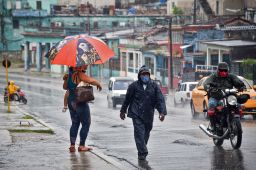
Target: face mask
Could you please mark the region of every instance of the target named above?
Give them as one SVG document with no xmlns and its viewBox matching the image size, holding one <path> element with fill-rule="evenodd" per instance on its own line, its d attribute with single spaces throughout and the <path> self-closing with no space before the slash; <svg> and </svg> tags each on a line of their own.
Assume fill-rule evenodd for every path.
<svg viewBox="0 0 256 170">
<path fill-rule="evenodd" d="M 219 76 L 222 77 L 227 77 L 228 76 L 228 72 L 226 71 L 219 71 Z"/>
<path fill-rule="evenodd" d="M 146 84 L 149 82 L 149 75 L 140 75 L 140 78 L 143 83 Z"/>
</svg>

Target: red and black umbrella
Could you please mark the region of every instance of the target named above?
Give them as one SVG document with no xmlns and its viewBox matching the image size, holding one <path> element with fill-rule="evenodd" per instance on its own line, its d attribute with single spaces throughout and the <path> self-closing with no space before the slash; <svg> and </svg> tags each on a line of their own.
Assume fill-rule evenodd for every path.
<svg viewBox="0 0 256 170">
<path fill-rule="evenodd" d="M 109 48 L 105 42 L 98 38 L 85 35 L 77 35 L 73 36 L 69 36 L 65 38 L 61 41 L 54 45 L 49 51 L 46 56 L 47 57 L 51 60 L 51 64 L 55 64 L 64 65 L 75 67 L 86 65 L 95 64 L 102 64 L 109 59 L 114 56 L 115 56 L 114 51 Z"/>
</svg>

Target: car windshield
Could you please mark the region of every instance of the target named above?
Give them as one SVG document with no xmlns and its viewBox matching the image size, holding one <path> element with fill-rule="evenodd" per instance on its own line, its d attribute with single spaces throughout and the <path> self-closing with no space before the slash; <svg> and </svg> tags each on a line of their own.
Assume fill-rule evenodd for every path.
<svg viewBox="0 0 256 170">
<path fill-rule="evenodd" d="M 116 81 L 114 84 L 114 85 L 113 89 L 116 90 L 127 90 L 129 85 L 134 81 L 128 80 L 123 80 L 121 81 Z"/>
<path fill-rule="evenodd" d="M 244 79 L 242 80 L 245 85 L 247 89 L 251 89 L 251 87 L 249 83 Z"/>
<path fill-rule="evenodd" d="M 192 91 L 196 86 L 196 84 L 190 84 L 189 87 L 189 91 Z"/>
</svg>

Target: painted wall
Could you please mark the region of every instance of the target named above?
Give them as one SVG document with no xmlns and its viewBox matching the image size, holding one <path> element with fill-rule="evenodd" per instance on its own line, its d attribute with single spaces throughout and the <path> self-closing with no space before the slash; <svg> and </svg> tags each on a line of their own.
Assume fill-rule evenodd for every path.
<svg viewBox="0 0 256 170">
<path fill-rule="evenodd" d="M 235 15 L 242 14 L 243 11 L 237 12 L 239 13 L 230 12 L 227 10 L 225 9 L 230 9 L 234 10 L 239 9 L 243 9 L 244 7 L 244 0 L 208 0 L 209 3 L 211 7 L 215 14 L 216 14 L 217 8 L 217 1 L 219 5 L 219 14 L 217 15 Z"/>
<path fill-rule="evenodd" d="M 172 7 L 173 4 L 177 7 L 181 8 L 183 11 L 185 15 L 190 14 L 191 14 L 193 5 L 194 4 L 194 0 L 168 0 L 167 3 L 167 15 L 169 14 L 173 14 Z"/>
<path fill-rule="evenodd" d="M 81 4 L 87 4 L 87 2 L 88 2 L 94 6 L 92 7 L 101 8 L 105 6 L 115 5 L 115 0 L 59 0 L 58 4 L 61 5 L 77 5 L 79 6 Z"/>
<path fill-rule="evenodd" d="M 50 8 L 51 4 L 57 4 L 58 2 L 58 0 L 46 0 L 48 1 L 44 0 L 41 0 L 42 8 L 42 10 L 47 10 L 47 13 L 50 14 Z M 37 1 L 40 1 L 38 0 L 27 0 L 27 1 L 31 7 L 31 8 L 36 10 L 37 9 L 36 5 Z"/>
</svg>

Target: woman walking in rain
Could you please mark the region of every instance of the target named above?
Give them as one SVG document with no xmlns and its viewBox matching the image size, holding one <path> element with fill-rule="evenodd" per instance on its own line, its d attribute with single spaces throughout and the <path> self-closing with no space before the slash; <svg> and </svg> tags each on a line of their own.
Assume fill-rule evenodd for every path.
<svg viewBox="0 0 256 170">
<path fill-rule="evenodd" d="M 78 151 L 88 151 L 92 149 L 92 148 L 85 146 L 85 142 L 88 134 L 91 122 L 90 111 L 90 110 L 89 106 L 87 102 L 77 103 L 75 97 L 75 90 L 78 84 L 82 81 L 89 84 L 96 86 L 99 91 L 103 90 L 102 89 L 101 84 L 96 80 L 86 75 L 83 71 L 87 69 L 87 65 L 79 67 L 73 67 L 75 68 L 69 70 L 69 72 L 67 80 L 67 88 L 69 92 L 68 99 L 68 106 L 70 113 L 72 124 L 70 130 L 70 149 L 69 147 L 70 152 L 76 152 L 75 145 L 80 123 L 82 126 L 80 130 L 80 143 L 78 149 Z"/>
</svg>

